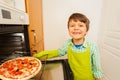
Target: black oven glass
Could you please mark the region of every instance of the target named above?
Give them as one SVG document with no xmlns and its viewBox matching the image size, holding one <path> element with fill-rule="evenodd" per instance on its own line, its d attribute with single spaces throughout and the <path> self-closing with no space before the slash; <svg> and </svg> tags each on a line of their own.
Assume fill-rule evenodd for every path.
<svg viewBox="0 0 120 80">
<path fill-rule="evenodd" d="M 29 45 L 28 30 L 27 25 L 11 25 L 1 24 L 0 27 L 0 64 L 7 60 L 18 57 L 23 56 L 30 56 L 30 49 Z"/>
</svg>

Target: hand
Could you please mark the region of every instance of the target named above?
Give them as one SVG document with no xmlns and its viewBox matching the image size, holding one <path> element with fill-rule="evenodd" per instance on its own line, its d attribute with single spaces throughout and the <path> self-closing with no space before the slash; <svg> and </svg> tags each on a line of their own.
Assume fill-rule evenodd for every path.
<svg viewBox="0 0 120 80">
<path fill-rule="evenodd" d="M 40 52 L 35 54 L 32 56 L 38 58 L 42 60 L 46 60 L 47 56 L 47 55 L 46 51 L 42 51 Z"/>
<path fill-rule="evenodd" d="M 48 51 L 43 51 L 39 53 L 34 54 L 33 57 L 34 57 L 45 60 L 49 58 L 57 57 L 58 55 L 58 50 L 50 50 Z"/>
</svg>

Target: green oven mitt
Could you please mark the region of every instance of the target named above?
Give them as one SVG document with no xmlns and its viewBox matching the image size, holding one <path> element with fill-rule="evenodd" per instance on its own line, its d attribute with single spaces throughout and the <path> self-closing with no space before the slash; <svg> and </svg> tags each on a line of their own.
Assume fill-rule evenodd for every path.
<svg viewBox="0 0 120 80">
<path fill-rule="evenodd" d="M 43 60 L 55 57 L 59 56 L 58 55 L 58 50 L 50 50 L 46 51 L 42 51 L 33 55 L 33 57 L 40 58 L 38 59 L 43 59 Z"/>
</svg>

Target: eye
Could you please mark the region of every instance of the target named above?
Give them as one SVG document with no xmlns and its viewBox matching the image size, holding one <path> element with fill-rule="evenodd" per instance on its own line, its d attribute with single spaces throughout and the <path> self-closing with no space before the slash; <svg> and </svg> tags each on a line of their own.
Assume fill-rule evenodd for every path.
<svg viewBox="0 0 120 80">
<path fill-rule="evenodd" d="M 79 27 L 84 27 L 84 25 L 79 25 Z"/>
<path fill-rule="evenodd" d="M 74 25 L 70 25 L 69 27 L 74 27 Z"/>
</svg>

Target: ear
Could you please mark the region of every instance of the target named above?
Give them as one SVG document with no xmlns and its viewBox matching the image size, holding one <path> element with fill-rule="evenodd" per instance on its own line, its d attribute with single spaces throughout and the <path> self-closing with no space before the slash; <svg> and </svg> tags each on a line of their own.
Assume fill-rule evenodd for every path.
<svg viewBox="0 0 120 80">
<path fill-rule="evenodd" d="M 89 31 L 86 31 L 86 35 L 88 32 Z"/>
<path fill-rule="evenodd" d="M 84 36 L 86 36 L 88 32 L 87 30 L 86 33 Z"/>
</svg>

